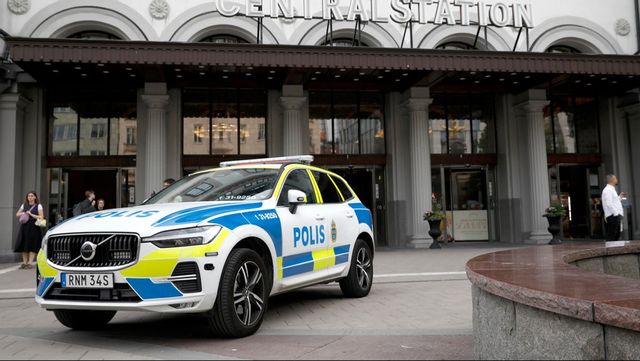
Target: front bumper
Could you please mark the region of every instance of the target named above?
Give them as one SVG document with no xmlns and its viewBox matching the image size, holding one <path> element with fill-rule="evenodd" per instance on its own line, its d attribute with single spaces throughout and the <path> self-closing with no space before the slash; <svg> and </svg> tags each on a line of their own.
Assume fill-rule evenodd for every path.
<svg viewBox="0 0 640 361">
<path fill-rule="evenodd" d="M 122 269 L 82 269 L 64 270 L 47 261 L 45 252 L 41 251 L 37 257 L 38 273 L 38 284 L 35 300 L 43 308 L 48 310 L 63 309 L 94 310 L 130 310 L 175 313 L 194 313 L 210 310 L 214 305 L 217 293 L 219 280 L 224 262 L 217 254 L 220 244 L 217 240 L 208 245 L 176 248 L 159 248 L 149 243 L 142 243 L 140 247 L 140 258 L 136 263 Z M 62 273 L 113 273 L 114 289 L 70 289 L 62 286 Z M 175 273 L 184 264 L 191 266 L 189 274 L 197 273 L 198 284 L 181 281 L 181 277 Z"/>
</svg>

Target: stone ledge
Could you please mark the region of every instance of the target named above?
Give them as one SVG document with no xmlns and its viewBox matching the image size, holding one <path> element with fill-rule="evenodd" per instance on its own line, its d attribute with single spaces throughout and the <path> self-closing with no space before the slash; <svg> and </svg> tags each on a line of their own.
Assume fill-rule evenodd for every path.
<svg viewBox="0 0 640 361">
<path fill-rule="evenodd" d="M 583 260 L 599 257 L 640 253 L 640 242 L 622 242 L 571 244 L 552 246 L 531 247 L 487 254 L 472 259 L 466 264 L 467 275 L 472 284 L 487 292 L 514 302 L 550 312 L 582 320 L 634 331 L 640 331 L 640 280 L 628 278 L 585 270 L 571 264 Z"/>
</svg>

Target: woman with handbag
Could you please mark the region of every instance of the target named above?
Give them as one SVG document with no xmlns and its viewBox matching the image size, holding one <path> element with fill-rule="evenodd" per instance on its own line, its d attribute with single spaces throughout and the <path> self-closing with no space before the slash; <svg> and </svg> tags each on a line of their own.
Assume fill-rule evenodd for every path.
<svg viewBox="0 0 640 361">
<path fill-rule="evenodd" d="M 19 219 L 21 225 L 18 234 L 14 251 L 22 253 L 23 264 L 19 267 L 22 269 L 32 269 L 35 256 L 41 247 L 42 237 L 42 232 L 39 226 L 35 225 L 38 219 L 40 224 L 44 219 L 43 207 L 39 203 L 37 195 L 34 191 L 26 194 L 25 203 L 21 205 L 16 214 Z"/>
</svg>

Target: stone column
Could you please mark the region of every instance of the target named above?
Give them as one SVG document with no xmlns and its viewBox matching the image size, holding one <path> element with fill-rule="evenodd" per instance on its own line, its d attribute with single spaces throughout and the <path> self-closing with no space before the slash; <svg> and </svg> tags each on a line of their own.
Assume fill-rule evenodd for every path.
<svg viewBox="0 0 640 361">
<path fill-rule="evenodd" d="M 166 94 L 166 86 L 163 90 L 164 83 L 160 85 L 153 83 L 153 86 L 146 85 L 145 90 L 145 94 L 142 95 L 142 99 L 145 103 L 146 107 L 146 134 L 144 134 L 145 144 L 145 164 L 143 168 L 145 173 L 145 190 L 146 197 L 154 191 L 159 191 L 162 187 L 162 183 L 167 175 L 166 164 L 167 160 L 166 147 L 166 137 L 167 107 L 169 103 L 169 95 Z"/>
<path fill-rule="evenodd" d="M 548 222 L 542 215 L 550 203 L 550 198 L 547 155 L 545 138 L 544 117 L 544 108 L 549 102 L 543 92 L 531 90 L 519 96 L 516 108 L 519 113 L 526 136 L 526 149 L 525 158 L 528 165 L 529 184 L 528 195 L 531 203 L 523 206 L 530 208 L 530 233 L 528 241 L 532 243 L 544 243 L 552 238 L 547 230 Z"/>
<path fill-rule="evenodd" d="M 13 245 L 17 234 L 18 224 L 15 215 L 16 210 L 24 200 L 23 192 L 27 192 L 24 188 L 22 176 L 23 160 L 22 148 L 24 139 L 24 131 L 23 126 L 26 107 L 31 102 L 17 93 L 0 94 L 0 169 L 0 183 L 2 187 L 0 194 L 0 262 L 14 261 Z M 36 139 L 34 133 L 26 139 Z"/>
<path fill-rule="evenodd" d="M 307 99 L 302 96 L 284 96 L 280 98 L 283 109 L 283 155 L 287 156 L 307 154 L 309 150 L 304 148 L 304 144 L 306 144 L 303 134 L 303 125 L 309 126 L 303 123 L 302 108 Z"/>
<path fill-rule="evenodd" d="M 428 233 L 428 223 L 423 220 L 423 214 L 432 209 L 431 160 L 430 156 L 428 107 L 432 103 L 432 99 L 427 97 L 411 97 L 405 104 L 409 111 L 410 132 L 409 137 L 410 146 L 411 184 L 411 211 L 409 212 L 411 229 L 409 247 L 416 248 L 428 248 L 432 241 Z"/>
</svg>

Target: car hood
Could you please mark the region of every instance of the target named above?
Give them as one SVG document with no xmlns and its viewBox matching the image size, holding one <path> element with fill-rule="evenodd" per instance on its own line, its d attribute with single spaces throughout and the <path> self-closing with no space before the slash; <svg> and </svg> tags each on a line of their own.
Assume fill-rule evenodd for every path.
<svg viewBox="0 0 640 361">
<path fill-rule="evenodd" d="M 176 203 L 156 204 L 125 208 L 113 209 L 85 214 L 71 218 L 57 225 L 49 230 L 49 235 L 76 233 L 112 232 L 117 233 L 135 233 L 144 238 L 167 230 L 194 227 L 226 214 L 262 208 L 262 202 L 198 202 L 196 203 Z"/>
</svg>

